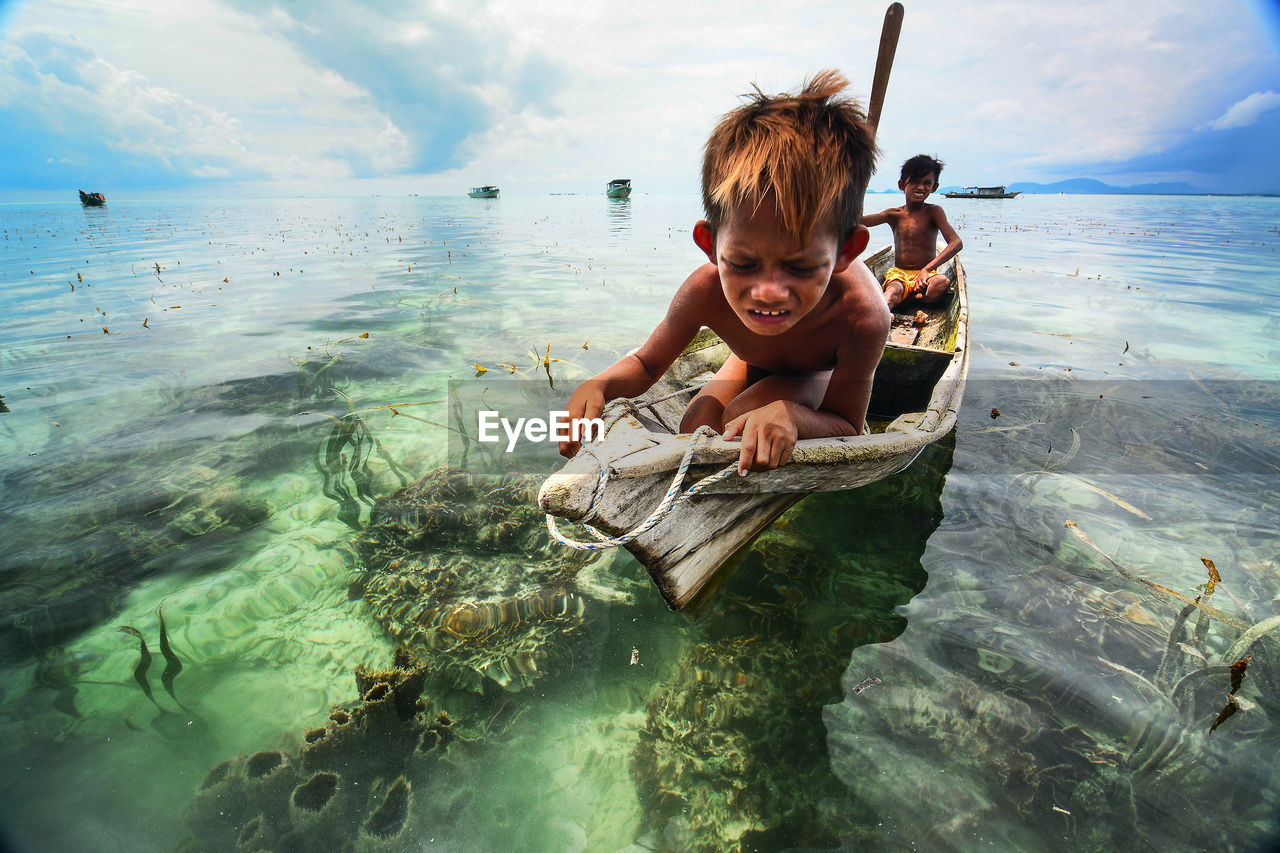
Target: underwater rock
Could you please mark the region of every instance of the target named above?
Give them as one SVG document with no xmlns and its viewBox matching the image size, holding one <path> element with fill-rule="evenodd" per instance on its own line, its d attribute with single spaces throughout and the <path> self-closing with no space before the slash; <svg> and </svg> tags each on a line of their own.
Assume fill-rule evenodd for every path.
<svg viewBox="0 0 1280 853">
<path fill-rule="evenodd" d="M 837 840 L 816 806 L 826 796 L 843 796 L 843 788 L 829 768 L 820 710 L 801 686 L 815 667 L 830 663 L 817 661 L 810 645 L 748 635 L 695 646 L 683 657 L 673 678 L 655 687 L 647 702 L 648 716 L 633 754 L 633 775 L 648 822 L 664 839 L 664 848 L 694 851 L 724 851 L 832 845 Z"/>
<path fill-rule="evenodd" d="M 512 692 L 527 687 L 550 672 L 566 670 L 573 657 L 573 647 L 593 626 L 592 594 L 577 584 L 579 572 L 599 554 L 567 550 L 550 540 L 535 498 L 538 478 L 521 476 L 485 477 L 454 469 L 439 469 L 375 503 L 367 528 L 355 541 L 364 569 L 356 585 L 377 620 L 399 641 L 420 654 L 430 672 L 452 686 L 480 693 L 494 684 Z"/>
<path fill-rule="evenodd" d="M 435 765 L 458 740 L 452 719 L 443 714 L 431 715 L 421 695 L 425 674 L 423 664 L 408 650 L 400 648 L 389 670 L 371 670 L 358 666 L 356 680 L 363 699 L 350 707 L 334 707 L 324 725 L 307 730 L 297 751 L 266 750 L 222 762 L 207 774 L 185 814 L 197 847 L 204 851 L 269 850 L 279 853 L 309 853 L 316 850 L 404 849 L 407 843 L 402 837 L 413 816 L 413 780 L 431 778 Z"/>
</svg>

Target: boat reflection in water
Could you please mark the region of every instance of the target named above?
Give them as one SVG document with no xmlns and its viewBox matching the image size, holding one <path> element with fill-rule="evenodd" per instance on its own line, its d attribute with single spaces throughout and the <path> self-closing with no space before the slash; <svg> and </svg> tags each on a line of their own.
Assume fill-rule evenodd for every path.
<svg viewBox="0 0 1280 853">
<path fill-rule="evenodd" d="M 844 697 L 841 680 L 856 647 L 893 640 L 907 627 L 898 609 L 924 588 L 928 578 L 921 561 L 928 540 L 943 518 L 941 496 L 955 446 L 954 432 L 924 450 L 913 465 L 898 474 L 855 490 L 810 495 L 737 555 L 735 570 L 718 573 L 719 588 L 712 597 L 706 590 L 686 613 L 698 613 L 690 630 L 695 636 L 668 679 L 654 686 L 646 701 L 647 718 L 633 755 L 633 772 L 650 833 L 675 849 L 698 850 L 838 847 L 845 829 L 825 805 L 848 798 L 847 789 L 830 763 L 823 707 Z"/>
</svg>

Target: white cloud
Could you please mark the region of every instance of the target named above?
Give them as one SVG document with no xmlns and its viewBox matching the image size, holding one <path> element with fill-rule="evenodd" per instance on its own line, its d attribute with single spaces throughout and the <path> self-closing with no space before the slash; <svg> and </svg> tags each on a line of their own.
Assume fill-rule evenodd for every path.
<svg viewBox="0 0 1280 853">
<path fill-rule="evenodd" d="M 1208 129 L 1221 130 L 1251 126 L 1258 122 L 1262 114 L 1280 106 L 1280 94 L 1269 90 L 1265 92 L 1255 92 L 1231 106 L 1224 114 L 1207 125 Z"/>
<path fill-rule="evenodd" d="M 582 191 L 620 173 L 632 176 L 642 191 L 694 191 L 705 134 L 754 82 L 767 92 L 790 89 L 822 67 L 839 67 L 866 99 L 884 10 L 882 0 L 798 0 L 779 16 L 774 0 L 742 0 L 732 6 L 664 0 L 643 4 L 582 0 L 490 0 L 452 9 L 436 0 L 407 0 L 394 6 L 367 0 L 278 0 L 266 6 L 247 0 L 46 0 L 20 5 L 2 39 L 12 48 L 21 27 L 37 22 L 77 36 L 90 50 L 87 60 L 11 70 L 0 84 L 0 104 L 56 89 L 49 77 L 83 93 L 76 112 L 41 111 L 42 121 L 71 135 L 77 128 L 59 116 L 109 112 L 125 125 L 115 138 L 186 171 L 227 169 L 235 180 L 253 171 L 284 182 L 411 176 L 415 187 L 502 181 L 509 192 Z M 1254 25 L 1244 0 L 1229 0 L 1224 13 L 1206 17 L 1197 0 L 1078 0 L 1070 4 L 1005 0 L 914 0 L 909 6 L 880 127 L 884 155 L 873 187 L 892 186 L 901 160 L 925 150 L 948 162 L 944 182 L 977 183 L 1056 179 L 1174 148 L 1235 92 L 1259 90 L 1212 123 L 1216 128 L 1255 119 L 1279 97 L 1266 87 L 1280 75 L 1280 61 Z M 78 162 L 88 157 L 80 148 L 55 153 Z"/>
<path fill-rule="evenodd" d="M 166 169 L 176 169 L 194 172 L 197 164 L 211 167 L 214 162 L 252 169 L 252 158 L 243 129 L 236 119 L 219 110 L 191 100 L 174 91 L 152 84 L 138 72 L 115 68 L 74 36 L 47 29 L 33 29 L 21 33 L 6 46 L 0 60 L 0 89 L 9 92 L 2 105 L 7 112 L 20 112 L 25 120 L 39 122 L 46 130 L 68 136 L 89 135 L 94 142 L 127 156 L 146 160 Z"/>
</svg>

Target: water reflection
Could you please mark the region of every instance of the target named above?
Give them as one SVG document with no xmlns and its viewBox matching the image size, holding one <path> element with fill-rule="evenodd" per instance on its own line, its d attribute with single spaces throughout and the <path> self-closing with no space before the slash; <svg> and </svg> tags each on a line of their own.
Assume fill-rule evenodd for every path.
<svg viewBox="0 0 1280 853">
<path fill-rule="evenodd" d="M 830 805 L 843 797 L 844 788 L 829 759 L 822 707 L 842 695 L 840 682 L 852 651 L 862 645 L 889 641 L 903 632 L 907 622 L 896 610 L 924 588 L 928 578 L 920 561 L 929 537 L 942 519 L 941 492 L 952 459 L 954 435 L 927 449 L 911 468 L 889 479 L 856 491 L 810 496 L 758 538 L 694 627 L 690 642 L 672 677 L 654 687 L 647 700 L 647 720 L 634 751 L 633 769 L 654 844 L 681 850 L 763 849 L 833 845 L 848 831 Z"/>
<path fill-rule="evenodd" d="M 621 234 L 629 232 L 631 228 L 631 199 L 607 199 L 607 206 L 609 229 L 613 234 Z"/>
<path fill-rule="evenodd" d="M 912 626 L 892 643 L 855 649 L 843 678 L 844 695 L 825 710 L 834 768 L 848 789 L 842 806 L 870 845 L 910 844 L 931 850 L 1006 849 L 1108 850 L 1123 847 L 1136 837 L 1163 849 L 1263 849 L 1275 835 L 1273 755 L 1280 743 L 1277 721 L 1280 657 L 1269 589 L 1250 566 L 1275 560 L 1258 550 L 1259 539 L 1232 531 L 1233 515 L 1255 530 L 1259 516 L 1274 520 L 1276 427 L 1255 406 L 1264 389 L 1238 383 L 1064 383 L 970 383 L 944 523 L 930 542 L 927 563 L 935 581 L 904 610 Z M 1232 566 L 1217 579 L 1197 557 L 1211 555 Z M 880 680 L 873 690 L 856 690 L 870 675 Z"/>
</svg>

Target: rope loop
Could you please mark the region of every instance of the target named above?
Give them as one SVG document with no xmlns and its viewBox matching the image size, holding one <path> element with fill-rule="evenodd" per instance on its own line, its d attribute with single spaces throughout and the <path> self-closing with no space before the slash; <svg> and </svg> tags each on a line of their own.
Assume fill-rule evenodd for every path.
<svg viewBox="0 0 1280 853">
<path fill-rule="evenodd" d="M 619 536 L 610 538 L 589 524 L 581 524 L 596 538 L 597 542 L 586 542 L 568 538 L 559 531 L 553 515 L 545 515 L 550 536 L 563 545 L 577 550 L 600 551 L 624 545 L 656 525 L 681 501 L 686 499 L 735 472 L 737 466 L 736 462 L 704 478 L 682 493 L 680 489 L 689 468 L 699 438 L 718 435 L 710 426 L 700 426 L 693 434 L 666 494 L 651 514 L 635 528 Z M 591 508 L 585 517 L 592 517 L 596 500 L 601 496 L 611 468 L 597 457 L 601 464 L 601 475 L 593 494 Z M 626 412 L 625 407 L 623 413 L 606 425 L 606 432 Z"/>
</svg>

